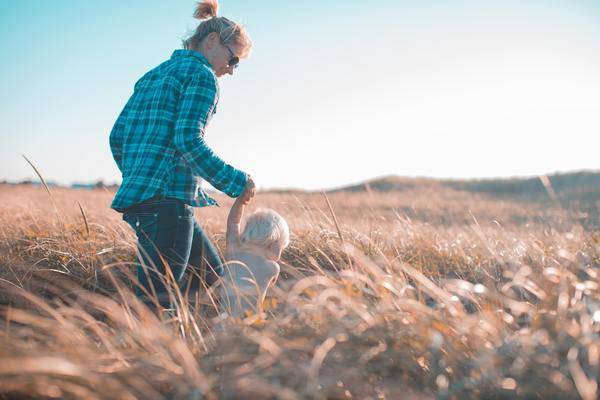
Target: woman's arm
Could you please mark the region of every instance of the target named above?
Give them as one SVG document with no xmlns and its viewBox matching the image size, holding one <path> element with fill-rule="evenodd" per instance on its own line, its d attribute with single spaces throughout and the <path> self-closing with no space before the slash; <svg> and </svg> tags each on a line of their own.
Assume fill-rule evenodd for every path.
<svg viewBox="0 0 600 400">
<path fill-rule="evenodd" d="M 173 144 L 187 164 L 192 168 L 194 175 L 200 176 L 207 181 L 214 187 L 232 197 L 238 197 L 244 189 L 247 179 L 247 174 L 229 165 L 217 156 L 204 140 L 204 131 L 216 104 L 217 83 L 215 76 L 208 72 L 197 74 L 188 80 L 182 89 L 182 93 L 179 100 L 175 120 Z"/>
<path fill-rule="evenodd" d="M 123 157 L 123 129 L 124 131 L 123 115 L 126 109 L 124 109 L 119 116 L 116 121 L 113 127 L 109 136 L 109 142 L 112 154 L 115 161 L 118 167 L 121 172 L 123 171 L 122 161 Z"/>
</svg>

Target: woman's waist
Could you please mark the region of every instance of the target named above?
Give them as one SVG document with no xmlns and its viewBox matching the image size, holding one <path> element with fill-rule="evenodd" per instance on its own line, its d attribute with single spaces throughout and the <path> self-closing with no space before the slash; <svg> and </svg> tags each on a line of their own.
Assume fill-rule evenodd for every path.
<svg viewBox="0 0 600 400">
<path fill-rule="evenodd" d="M 193 217 L 194 213 L 193 207 L 187 204 L 181 199 L 172 197 L 168 197 L 159 194 L 128 207 L 123 210 L 123 213 L 132 214 L 142 214 L 149 213 L 156 214 L 164 212 L 174 212 L 176 215 Z"/>
</svg>

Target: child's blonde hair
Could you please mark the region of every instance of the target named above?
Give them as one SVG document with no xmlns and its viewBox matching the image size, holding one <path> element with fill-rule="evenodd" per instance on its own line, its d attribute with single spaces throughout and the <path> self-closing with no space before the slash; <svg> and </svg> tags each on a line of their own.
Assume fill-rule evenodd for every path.
<svg viewBox="0 0 600 400">
<path fill-rule="evenodd" d="M 277 249 L 281 251 L 289 244 L 289 239 L 290 235 L 288 225 L 284 218 L 272 209 L 259 209 L 247 217 L 241 237 L 242 243 L 255 245 L 266 248 L 273 248 L 277 245 Z"/>
</svg>

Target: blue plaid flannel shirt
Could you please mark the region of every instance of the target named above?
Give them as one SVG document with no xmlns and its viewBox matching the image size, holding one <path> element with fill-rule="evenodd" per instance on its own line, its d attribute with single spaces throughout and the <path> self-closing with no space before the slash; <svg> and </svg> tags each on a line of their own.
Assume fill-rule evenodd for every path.
<svg viewBox="0 0 600 400">
<path fill-rule="evenodd" d="M 204 131 L 216 109 L 219 91 L 217 79 L 206 58 L 200 53 L 189 50 L 176 50 L 169 59 L 147 73 L 135 84 L 134 92 L 117 119 L 110 135 L 110 145 L 113 156 L 123 176 L 123 181 L 110 206 L 119 211 L 158 195 L 176 198 L 192 206 L 200 207 L 218 204 L 200 188 L 203 178 L 217 189 L 232 197 L 237 197 L 242 193 L 247 181 L 247 174 L 224 162 L 204 142 Z"/>
</svg>

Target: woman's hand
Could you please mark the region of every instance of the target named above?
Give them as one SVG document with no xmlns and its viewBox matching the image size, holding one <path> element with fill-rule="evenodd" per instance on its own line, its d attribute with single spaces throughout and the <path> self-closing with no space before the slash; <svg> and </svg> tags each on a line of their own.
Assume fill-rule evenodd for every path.
<svg viewBox="0 0 600 400">
<path fill-rule="evenodd" d="M 255 191 L 256 189 L 255 184 L 253 180 L 249 175 L 248 178 L 244 191 L 240 196 L 242 204 L 246 205 L 249 204 L 252 199 L 255 195 Z"/>
</svg>

